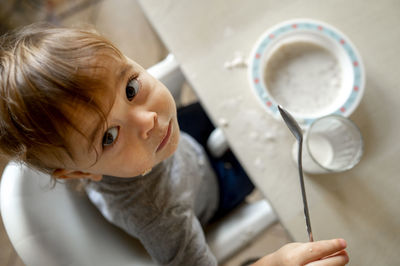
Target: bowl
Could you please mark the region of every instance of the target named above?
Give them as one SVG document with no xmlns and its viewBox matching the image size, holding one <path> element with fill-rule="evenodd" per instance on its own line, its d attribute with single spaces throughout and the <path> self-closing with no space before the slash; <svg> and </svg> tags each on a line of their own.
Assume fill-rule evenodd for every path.
<svg viewBox="0 0 400 266">
<path fill-rule="evenodd" d="M 248 74 L 251 87 L 259 101 L 268 113 L 281 120 L 277 106 L 281 105 L 293 115 L 302 127 L 307 127 L 316 119 L 328 115 L 334 114 L 347 117 L 354 111 L 361 101 L 364 92 L 365 82 L 365 73 L 363 63 L 359 53 L 348 37 L 332 26 L 320 21 L 309 19 L 296 19 L 283 22 L 265 31 L 255 45 L 250 55 Z"/>
</svg>

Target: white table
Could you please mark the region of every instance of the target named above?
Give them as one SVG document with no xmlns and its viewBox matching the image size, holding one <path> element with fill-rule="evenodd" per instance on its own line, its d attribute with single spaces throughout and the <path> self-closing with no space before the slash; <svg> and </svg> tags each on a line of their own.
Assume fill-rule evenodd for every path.
<svg viewBox="0 0 400 266">
<path fill-rule="evenodd" d="M 247 69 L 243 68 L 228 70 L 224 68 L 224 63 L 233 59 L 237 51 L 248 56 L 256 40 L 268 28 L 285 20 L 302 17 L 317 19 L 329 23 L 344 32 L 355 44 L 362 56 L 367 73 L 366 90 L 362 102 L 351 118 L 360 128 L 364 137 L 365 147 L 364 155 L 359 165 L 346 173 L 323 175 L 306 175 L 305 179 L 314 236 L 317 240 L 343 236 L 348 242 L 351 265 L 400 265 L 400 140 L 400 120 L 397 116 L 400 112 L 400 1 L 394 0 L 371 1 L 367 0 L 337 1 L 301 0 L 296 1 L 250 0 L 204 0 L 200 1 L 180 0 L 139 0 L 150 21 L 168 48 L 175 56 L 213 121 L 224 125 L 223 129 L 235 153 L 243 164 L 257 186 L 274 207 L 282 223 L 295 241 L 307 241 L 303 210 L 296 166 L 291 158 L 291 147 L 294 140 L 287 128 L 264 111 L 250 88 L 247 77 Z"/>
</svg>

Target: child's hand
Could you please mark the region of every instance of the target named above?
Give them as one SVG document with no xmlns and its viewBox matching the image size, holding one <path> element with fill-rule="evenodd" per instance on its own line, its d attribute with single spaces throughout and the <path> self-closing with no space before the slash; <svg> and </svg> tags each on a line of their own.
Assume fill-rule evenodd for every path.
<svg viewBox="0 0 400 266">
<path fill-rule="evenodd" d="M 348 263 L 349 259 L 348 255 L 345 249 L 347 245 L 344 239 L 335 239 L 331 240 L 303 243 L 290 243 L 284 246 L 275 252 L 264 257 L 257 261 L 253 266 L 264 266 L 305 265 L 318 265 L 331 266 L 344 265 Z"/>
</svg>

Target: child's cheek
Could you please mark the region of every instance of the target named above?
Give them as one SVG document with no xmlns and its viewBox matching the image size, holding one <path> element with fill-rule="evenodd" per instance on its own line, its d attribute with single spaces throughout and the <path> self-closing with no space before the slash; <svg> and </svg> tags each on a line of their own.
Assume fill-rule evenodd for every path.
<svg viewBox="0 0 400 266">
<path fill-rule="evenodd" d="M 174 130 L 173 135 L 171 139 L 170 148 L 170 155 L 172 155 L 176 150 L 178 146 L 180 137 L 180 131 L 178 123 L 176 119 L 174 119 Z"/>
</svg>

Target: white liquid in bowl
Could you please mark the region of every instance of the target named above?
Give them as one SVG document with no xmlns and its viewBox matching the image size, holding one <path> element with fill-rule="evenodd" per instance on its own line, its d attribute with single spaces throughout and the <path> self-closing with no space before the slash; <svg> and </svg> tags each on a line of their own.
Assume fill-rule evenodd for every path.
<svg viewBox="0 0 400 266">
<path fill-rule="evenodd" d="M 276 102 L 283 106 L 294 115 L 301 116 L 317 117 L 324 114 L 332 111 L 332 105 L 342 92 L 342 75 L 340 66 L 337 60 L 333 54 L 323 47 L 313 43 L 304 41 L 297 41 L 284 44 L 277 49 L 271 56 L 268 61 L 265 70 L 265 80 L 267 89 Z"/>
</svg>

